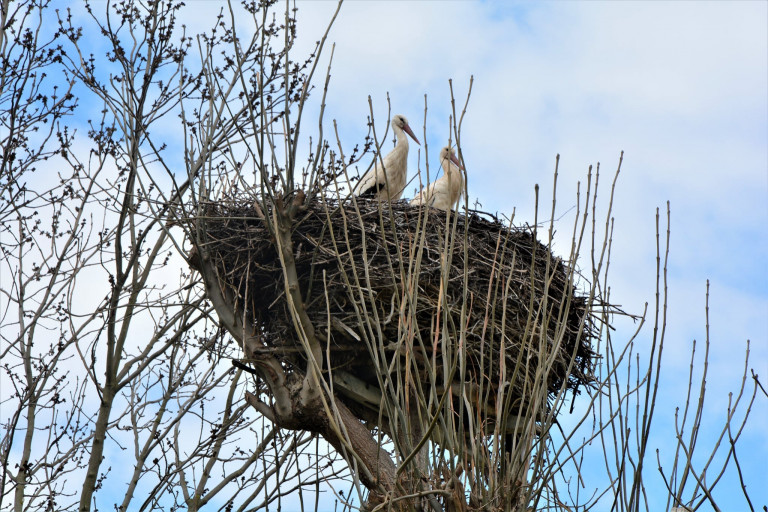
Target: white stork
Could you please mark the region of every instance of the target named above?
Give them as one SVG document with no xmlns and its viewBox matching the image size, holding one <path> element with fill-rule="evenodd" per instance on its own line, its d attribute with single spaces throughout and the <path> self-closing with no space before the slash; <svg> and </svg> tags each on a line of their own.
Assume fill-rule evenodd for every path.
<svg viewBox="0 0 768 512">
<path fill-rule="evenodd" d="M 423 188 L 415 198 L 411 200 L 410 204 L 415 205 L 426 204 L 430 206 L 444 210 L 451 209 L 458 201 L 463 191 L 463 178 L 461 170 L 464 168 L 449 145 L 440 150 L 440 159 L 444 174 L 443 176 L 431 184 Z"/>
<path fill-rule="evenodd" d="M 392 127 L 397 139 L 396 147 L 383 158 L 383 167 L 378 155 L 374 165 L 361 179 L 355 189 L 355 194 L 360 197 L 368 197 L 380 200 L 388 198 L 391 202 L 398 200 L 401 196 L 406 184 L 407 168 L 408 142 L 405 132 L 419 145 L 420 144 L 410 127 L 406 118 L 398 114 L 392 120 Z"/>
</svg>

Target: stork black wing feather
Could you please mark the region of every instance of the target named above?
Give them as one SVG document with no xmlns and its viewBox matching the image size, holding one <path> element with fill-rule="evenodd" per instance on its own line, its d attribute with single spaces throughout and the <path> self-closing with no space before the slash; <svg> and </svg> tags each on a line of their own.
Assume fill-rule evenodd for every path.
<svg viewBox="0 0 768 512">
<path fill-rule="evenodd" d="M 385 188 L 385 183 L 378 183 L 362 191 L 358 195 L 358 197 L 369 198 L 374 198 L 378 193 L 380 191 Z"/>
</svg>

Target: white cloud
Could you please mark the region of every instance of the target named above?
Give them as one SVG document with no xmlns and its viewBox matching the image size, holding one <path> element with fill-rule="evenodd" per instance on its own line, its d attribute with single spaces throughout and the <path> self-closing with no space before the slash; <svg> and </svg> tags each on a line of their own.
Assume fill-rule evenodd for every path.
<svg viewBox="0 0 768 512">
<path fill-rule="evenodd" d="M 575 204 L 575 181 L 584 179 L 588 165 L 601 161 L 601 195 L 605 199 L 620 151 L 627 151 L 616 194 L 612 297 L 633 312 L 641 312 L 644 301 L 653 304 L 655 287 L 655 209 L 660 206 L 664 236 L 667 199 L 671 201 L 672 227 L 669 278 L 670 299 L 666 359 L 671 383 L 675 372 L 687 366 L 691 339 L 704 340 L 704 300 L 706 279 L 711 281 L 710 315 L 712 347 L 710 357 L 710 397 L 722 406 L 726 391 L 738 386 L 745 340 L 752 339 L 752 365 L 763 375 L 768 367 L 768 275 L 764 263 L 768 250 L 768 30 L 768 4 L 761 2 L 600 2 L 560 3 L 424 2 L 347 2 L 330 36 L 337 44 L 327 111 L 341 121 L 343 140 L 354 140 L 363 133 L 369 93 L 381 115 L 385 90 L 391 93 L 394 111 L 409 116 L 413 125 L 423 111 L 424 93 L 429 97 L 428 143 L 434 147 L 442 145 L 449 104 L 447 80 L 452 77 L 461 101 L 471 74 L 475 81 L 461 141 L 469 174 L 470 198 L 478 197 L 486 210 L 509 213 L 517 206 L 517 222 L 533 221 L 533 184 L 541 183 L 542 209 L 548 211 L 555 153 L 561 153 L 558 213 Z M 683 397 L 674 386 L 666 388 L 661 414 L 668 416 Z M 331 3 L 301 2 L 307 20 L 321 19 Z M 765 404 L 755 406 L 753 429 L 767 417 Z M 765 443 L 755 446 L 757 459 L 766 457 Z M 557 229 L 570 233 L 571 222 L 563 219 Z M 418 162 L 413 154 L 409 160 L 413 172 Z"/>
<path fill-rule="evenodd" d="M 711 325 L 710 396 L 722 406 L 725 391 L 737 385 L 744 341 L 752 339 L 753 364 L 763 376 L 768 372 L 768 273 L 764 263 L 768 253 L 768 101 L 768 4 L 761 2 L 604 2 L 542 3 L 348 1 L 344 4 L 328 41 L 336 43 L 326 118 L 326 136 L 332 132 L 331 120 L 337 119 L 346 151 L 364 138 L 369 94 L 374 102 L 378 132 L 386 116 L 386 92 L 391 94 L 393 113 L 405 113 L 421 139 L 425 93 L 429 104 L 426 131 L 431 163 L 446 139 L 450 100 L 448 80 L 452 78 L 459 110 L 463 104 L 471 75 L 475 80 L 462 136 L 462 148 L 469 172 L 470 200 L 479 198 L 485 210 L 509 213 L 517 207 L 516 222 L 533 221 L 533 185 L 541 184 L 541 212 L 548 212 L 555 154 L 561 153 L 558 214 L 575 204 L 576 180 L 584 181 L 587 167 L 601 161 L 601 197 L 605 199 L 621 149 L 627 151 L 614 205 L 616 225 L 612 266 L 612 298 L 638 314 L 646 301 L 653 303 L 655 286 L 655 207 L 661 207 L 663 232 L 666 200 L 672 200 L 672 233 L 669 276 L 670 298 L 666 358 L 672 374 L 687 365 L 691 339 L 704 340 L 704 282 L 711 279 L 710 319 Z M 294 55 L 307 55 L 335 8 L 335 2 L 299 2 L 299 41 Z M 660 413 L 665 426 L 684 391 L 667 385 Z M 208 3 L 195 2 L 195 17 L 185 22 L 196 29 L 209 25 L 215 13 Z M 751 467 L 768 455 L 766 444 L 751 442 L 742 456 Z M 423 167 L 424 146 L 411 145 L 410 169 L 415 172 L 419 148 Z M 756 425 L 765 424 L 765 403 L 755 406 Z M 566 235 L 573 226 L 567 216 L 557 227 Z M 760 439 L 755 427 L 746 433 L 747 439 Z M 305 119 L 305 130 L 314 130 L 312 116 Z M 568 243 L 558 240 L 563 253 Z"/>
</svg>

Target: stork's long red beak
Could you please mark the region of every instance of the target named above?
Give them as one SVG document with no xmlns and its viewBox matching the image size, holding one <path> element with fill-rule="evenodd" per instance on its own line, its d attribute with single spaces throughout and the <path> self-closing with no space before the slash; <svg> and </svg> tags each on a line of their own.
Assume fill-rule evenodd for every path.
<svg viewBox="0 0 768 512">
<path fill-rule="evenodd" d="M 420 143 L 413 132 L 408 124 L 404 124 L 403 129 L 416 143 L 420 145 Z"/>
<path fill-rule="evenodd" d="M 458 167 L 463 170 L 465 169 L 464 167 L 459 160 L 457 156 L 457 155 L 452 152 L 450 158 L 453 163 Z"/>
</svg>

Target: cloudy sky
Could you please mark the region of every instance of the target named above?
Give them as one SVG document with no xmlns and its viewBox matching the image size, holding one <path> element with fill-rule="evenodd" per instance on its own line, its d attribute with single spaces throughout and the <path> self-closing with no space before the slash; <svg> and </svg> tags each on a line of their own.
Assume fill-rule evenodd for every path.
<svg viewBox="0 0 768 512">
<path fill-rule="evenodd" d="M 425 94 L 427 98 L 426 138 L 434 171 L 437 149 L 447 142 L 451 78 L 458 104 L 465 102 L 471 76 L 475 78 L 462 133 L 462 150 L 468 171 L 470 202 L 479 201 L 485 211 L 514 214 L 517 222 L 533 222 L 534 186 L 540 183 L 542 198 L 550 207 L 555 156 L 561 154 L 557 215 L 566 214 L 558 229 L 569 237 L 577 181 L 585 179 L 588 166 L 601 163 L 604 195 L 623 149 L 625 153 L 614 206 L 616 223 L 611 267 L 612 299 L 630 312 L 641 313 L 646 302 L 653 306 L 655 286 L 655 212 L 671 204 L 668 323 L 662 389 L 655 434 L 662 451 L 673 432 L 675 407 L 683 405 L 692 342 L 705 340 L 705 292 L 710 281 L 709 319 L 711 340 L 705 426 L 709 435 L 722 426 L 729 393 L 739 387 L 747 339 L 751 341 L 751 366 L 766 382 L 768 364 L 768 2 L 596 2 L 352 1 L 344 4 L 329 37 L 336 43 L 326 118 L 337 121 L 347 151 L 363 138 L 370 94 L 381 131 L 387 112 L 387 93 L 394 113 L 406 114 L 420 139 L 423 135 Z M 763 469 L 768 453 L 768 407 L 764 398 L 754 407 L 751 429 L 745 433 L 739 459 L 746 466 L 754 505 L 768 503 Z M 336 4 L 323 1 L 299 1 L 301 49 L 318 39 Z M 733 495 L 734 510 L 746 508 L 734 477 L 719 483 L 720 499 Z M 412 143 L 408 168 L 424 167 L 424 157 Z M 647 328 L 639 339 L 644 352 L 652 332 Z M 558 246 L 567 255 L 567 239 Z M 709 447 L 713 437 L 699 442 Z"/>
<path fill-rule="evenodd" d="M 651 449 L 660 448 L 662 461 L 671 458 L 675 408 L 684 405 L 691 345 L 705 340 L 705 292 L 710 281 L 710 353 L 705 430 L 698 442 L 706 453 L 727 412 L 728 394 L 739 387 L 747 340 L 751 340 L 751 367 L 768 383 L 768 43 L 768 2 L 737 2 L 519 2 L 455 0 L 409 1 L 348 0 L 343 6 L 328 38 L 335 46 L 326 113 L 326 134 L 336 120 L 346 153 L 365 138 L 370 96 L 380 134 L 386 122 L 388 94 L 393 112 L 406 115 L 423 146 L 410 145 L 409 169 L 425 168 L 425 141 L 432 173 L 437 167 L 437 151 L 447 142 L 451 79 L 459 110 L 474 79 L 460 145 L 468 173 L 470 203 L 486 211 L 515 216 L 515 223 L 534 222 L 534 185 L 540 184 L 545 217 L 550 209 L 555 157 L 560 154 L 558 193 L 556 253 L 567 257 L 578 181 L 584 181 L 588 167 L 600 163 L 603 199 L 622 151 L 625 155 L 614 201 L 615 226 L 610 276 L 612 301 L 632 313 L 642 313 L 646 302 L 653 306 L 655 289 L 656 209 L 671 205 L 668 321 L 661 395 Z M 763 475 L 768 453 L 768 401 L 764 398 L 756 403 L 738 454 L 756 509 L 768 503 L 768 483 Z M 321 36 L 337 4 L 329 0 L 300 0 L 297 57 L 305 56 Z M 746 510 L 737 479 L 731 472 L 718 485 L 716 497 L 731 510 Z M 196 16 L 186 24 L 207 28 L 221 5 L 217 2 L 191 2 Z M 649 460 L 651 510 L 663 510 L 666 500 L 653 497 L 660 487 L 654 453 Z M 647 353 L 652 329 L 646 328 L 638 339 L 638 351 Z M 629 339 L 633 325 L 619 324 L 614 340 Z"/>
</svg>

